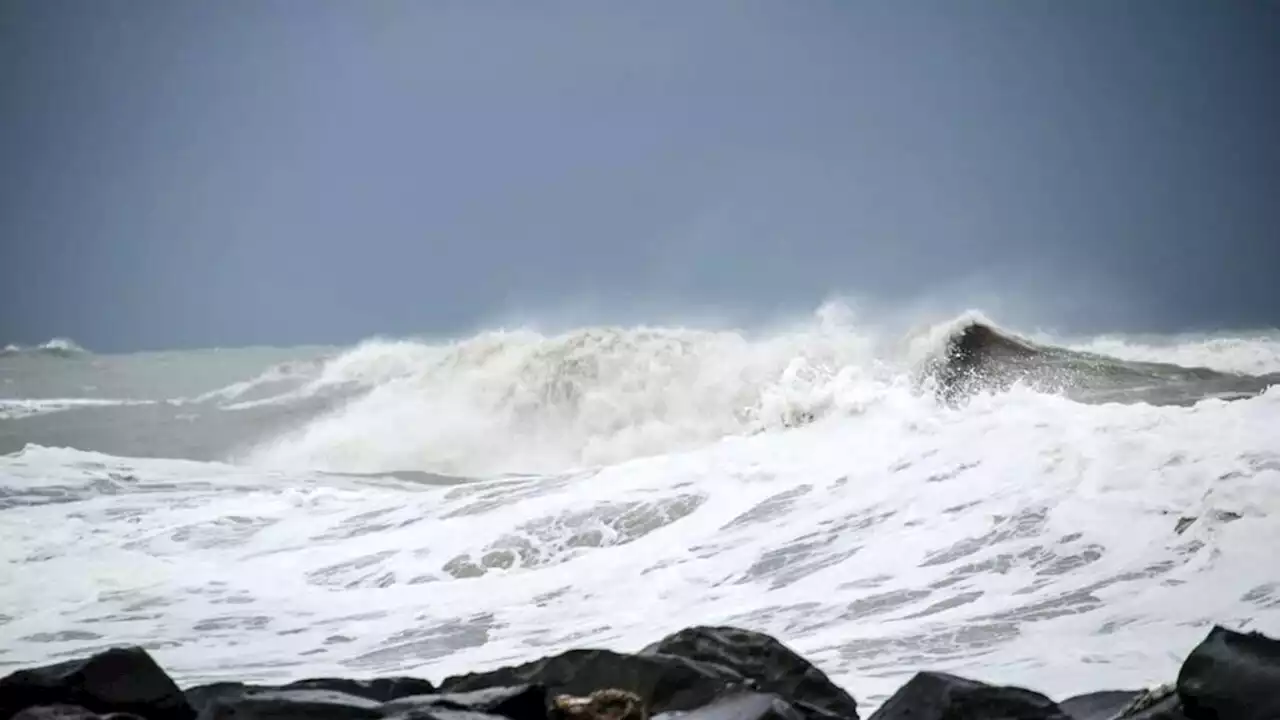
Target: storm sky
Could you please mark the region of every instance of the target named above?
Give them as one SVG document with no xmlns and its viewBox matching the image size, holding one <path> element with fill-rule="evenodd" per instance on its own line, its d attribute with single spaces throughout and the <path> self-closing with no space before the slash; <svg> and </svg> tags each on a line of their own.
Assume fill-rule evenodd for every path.
<svg viewBox="0 0 1280 720">
<path fill-rule="evenodd" d="M 789 2 L 765 1 L 551 2 L 416 0 L 3 0 L 0 20 L 0 345 L 69 336 L 92 350 L 346 342 L 376 334 L 450 334 L 505 319 L 577 314 L 601 321 L 646 321 L 706 313 L 753 318 L 810 310 L 835 293 L 892 304 L 937 300 L 1069 331 L 1161 331 L 1280 325 L 1280 2 L 1127 2 Z"/>
</svg>

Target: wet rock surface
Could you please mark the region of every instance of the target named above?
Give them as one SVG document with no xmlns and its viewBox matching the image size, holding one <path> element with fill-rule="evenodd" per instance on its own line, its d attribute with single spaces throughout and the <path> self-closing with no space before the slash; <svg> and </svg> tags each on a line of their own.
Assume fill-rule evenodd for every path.
<svg viewBox="0 0 1280 720">
<path fill-rule="evenodd" d="M 18 671 L 0 680 L 0 720 L 512 720 L 859 720 L 855 697 L 832 682 L 823 671 L 771 636 L 737 627 L 698 627 L 678 631 L 632 654 L 604 649 L 577 649 L 519 665 L 446 678 L 438 684 L 415 677 L 305 679 L 279 686 L 224 682 L 181 689 L 143 648 L 117 647 L 81 659 Z M 1258 633 L 1243 633 L 1217 625 L 1189 652 L 1174 682 L 1156 688 L 1096 691 L 1057 701 L 1032 689 L 998 685 L 923 668 L 870 716 L 871 720 L 1268 720 L 1280 719 L 1280 641 Z"/>
</svg>

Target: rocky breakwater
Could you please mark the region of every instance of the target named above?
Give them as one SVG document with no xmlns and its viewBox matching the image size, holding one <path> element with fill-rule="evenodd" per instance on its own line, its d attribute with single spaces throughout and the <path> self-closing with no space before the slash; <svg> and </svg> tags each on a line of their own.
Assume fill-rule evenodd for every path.
<svg viewBox="0 0 1280 720">
<path fill-rule="evenodd" d="M 808 661 L 768 635 L 731 627 L 694 627 L 675 633 L 633 654 L 599 649 L 573 650 L 521 665 L 447 678 L 438 684 L 408 676 L 367 679 L 316 678 L 274 687 L 227 682 L 181 689 L 145 650 L 133 647 L 116 648 L 79 660 L 18 671 L 0 680 L 0 720 L 487 720 L 828 720 L 860 718 L 854 698 Z M 1186 658 L 1174 683 L 1142 690 L 1108 690 L 1057 701 L 1029 689 L 996 685 L 938 672 L 920 671 L 870 716 L 871 720 L 1269 720 L 1280 718 L 1280 642 L 1256 633 L 1244 634 L 1216 626 Z"/>
</svg>

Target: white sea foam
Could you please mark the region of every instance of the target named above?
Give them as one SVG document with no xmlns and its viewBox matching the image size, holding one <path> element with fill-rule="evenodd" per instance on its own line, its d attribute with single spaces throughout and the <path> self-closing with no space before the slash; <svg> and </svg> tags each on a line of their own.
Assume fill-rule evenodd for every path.
<svg viewBox="0 0 1280 720">
<path fill-rule="evenodd" d="M 648 455 L 694 448 L 724 436 L 772 430 L 831 413 L 858 413 L 911 378 L 905 370 L 929 347 L 935 352 L 946 333 L 930 329 L 910 344 L 895 346 L 857 329 L 848 316 L 826 309 L 811 323 L 762 336 L 677 328 L 589 328 L 550 336 L 530 331 L 489 332 L 449 345 L 371 342 L 331 360 L 307 391 L 357 383 L 372 389 L 368 394 L 325 417 L 261 445 L 244 458 L 252 464 L 281 468 L 314 468 L 366 472 L 414 469 L 450 473 L 546 472 L 611 463 Z"/>
<path fill-rule="evenodd" d="M 54 398 L 50 399 L 0 399 L 0 420 L 15 419 L 58 412 L 81 407 L 101 407 L 150 404 L 154 401 L 99 398 Z"/>
<path fill-rule="evenodd" d="M 434 678 L 585 646 L 633 649 L 685 624 L 725 622 L 773 633 L 816 662 L 871 709 L 918 668 L 930 668 L 1035 687 L 1054 695 L 1165 682 L 1213 622 L 1280 635 L 1280 571 L 1271 557 L 1280 541 L 1280 387 L 1235 403 L 1209 399 L 1190 407 L 1084 405 L 1019 387 L 946 408 L 912 386 L 910 370 L 935 350 L 945 327 L 887 341 L 844 318 L 827 317 L 804 327 L 755 336 L 724 332 L 595 329 L 556 335 L 498 331 L 452 345 L 370 342 L 320 368 L 307 387 L 362 383 L 367 395 L 262 446 L 241 465 L 127 458 L 33 445 L 0 461 L 0 665 L 26 665 L 114 644 L 143 643 L 184 682 L 409 672 Z M 318 470 L 377 471 L 406 469 L 536 473 L 446 484 L 428 478 L 343 476 Z M 1220 352 L 1223 366 L 1273 351 L 1243 341 Z M 800 410 L 816 415 L 813 422 L 791 426 Z"/>
</svg>

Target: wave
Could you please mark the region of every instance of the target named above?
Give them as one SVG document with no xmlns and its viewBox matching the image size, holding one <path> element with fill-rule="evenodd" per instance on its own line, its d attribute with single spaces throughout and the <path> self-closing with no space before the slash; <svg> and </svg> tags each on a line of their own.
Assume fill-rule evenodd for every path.
<svg viewBox="0 0 1280 720">
<path fill-rule="evenodd" d="M 0 356 L 23 355 L 37 355 L 57 357 L 75 357 L 89 354 L 89 352 L 72 340 L 67 338 L 57 337 L 36 346 L 23 346 L 12 344 L 6 346 L 0 350 Z"/>
<path fill-rule="evenodd" d="M 922 416 L 937 410 L 938 401 L 954 408 L 975 394 L 1007 391 L 1017 386 L 1078 401 L 1185 405 L 1212 398 L 1228 400 L 1256 395 L 1280 380 L 1279 373 L 1260 375 L 1121 359 L 1026 340 L 973 312 L 905 334 L 870 329 L 841 308 L 824 307 L 808 322 L 758 334 L 670 327 L 591 327 L 550 335 L 529 330 L 491 331 L 445 345 L 402 340 L 370 340 L 325 361 L 291 398 L 359 388 L 335 409 L 246 450 L 239 461 L 272 466 L 317 468 L 345 472 L 420 471 L 468 475 L 519 472 L 551 472 L 691 449 L 729 437 L 785 430 L 890 404 Z"/>
<path fill-rule="evenodd" d="M 1280 371 L 1257 374 L 1178 365 L 1173 363 L 1131 360 L 1058 346 L 1039 344 L 980 322 L 969 322 L 950 334 L 942 354 L 929 366 L 942 397 L 951 401 L 982 391 L 1006 390 L 1016 384 L 1022 384 L 1041 392 L 1058 393 L 1077 401 L 1091 403 L 1119 402 L 1158 405 L 1191 405 L 1206 399 L 1234 400 L 1255 396 L 1280 382 Z"/>
</svg>

